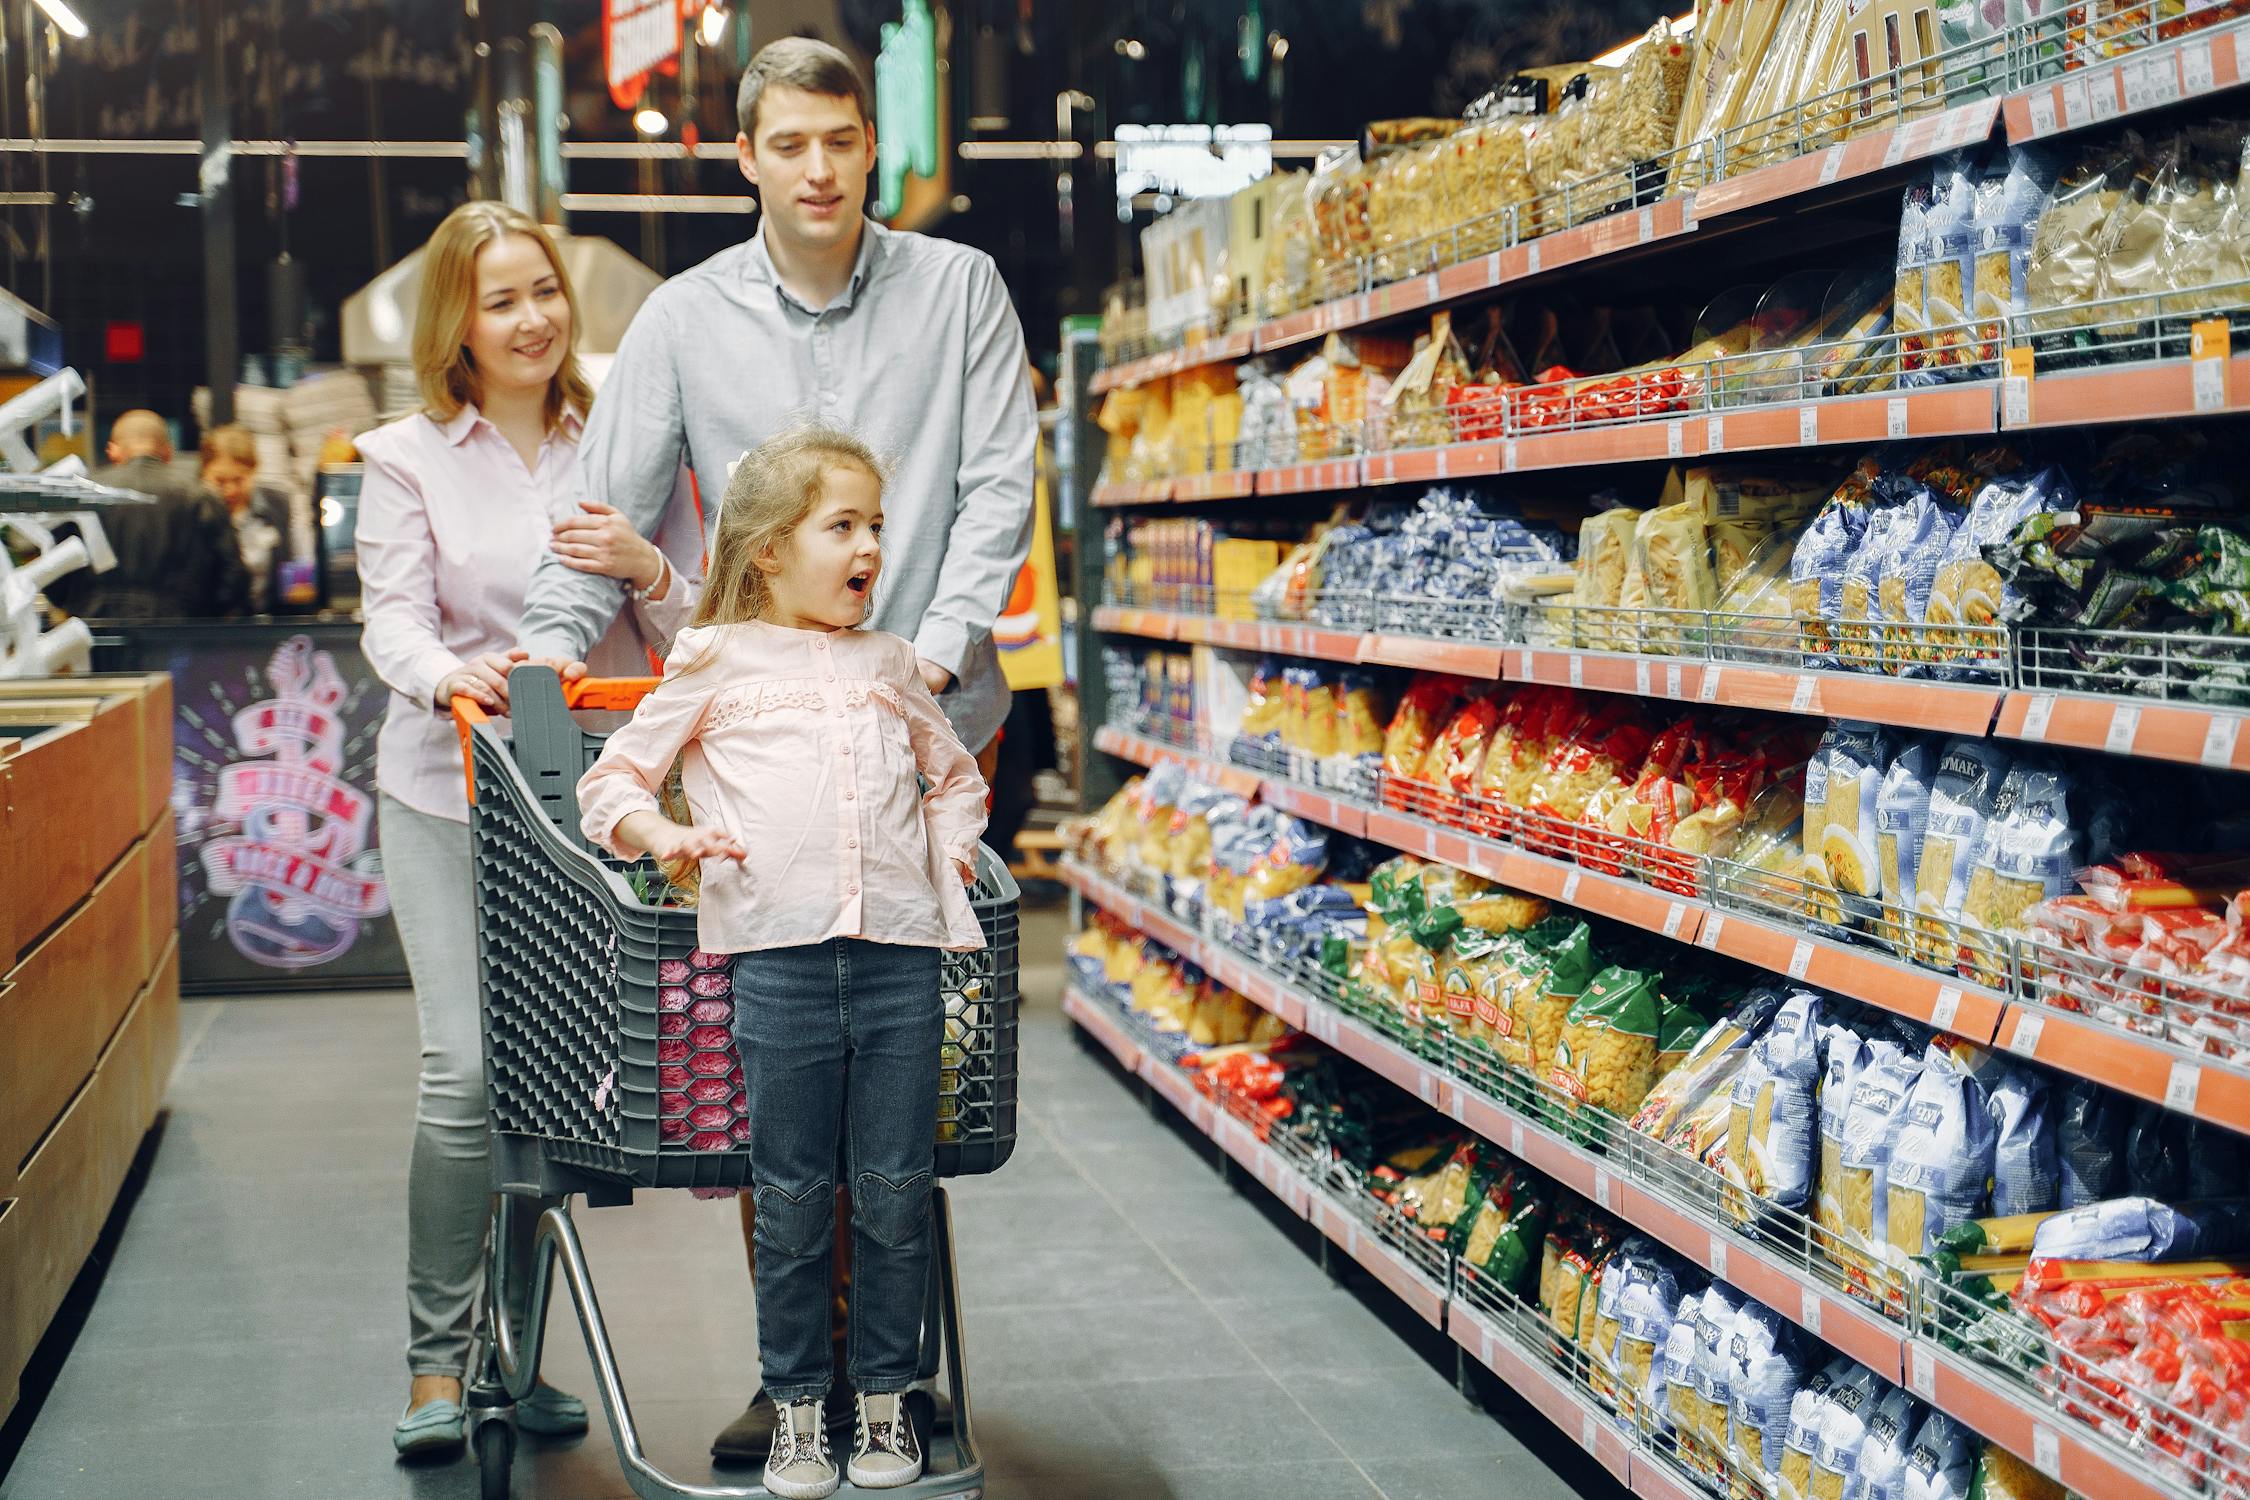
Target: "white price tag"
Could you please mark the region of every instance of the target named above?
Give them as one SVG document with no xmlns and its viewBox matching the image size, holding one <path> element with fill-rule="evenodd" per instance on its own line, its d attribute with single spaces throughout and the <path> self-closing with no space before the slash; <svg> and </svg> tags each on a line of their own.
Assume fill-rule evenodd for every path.
<svg viewBox="0 0 2250 1500">
<path fill-rule="evenodd" d="M 1711 913 L 1705 920 L 1698 934 L 1696 946 L 1718 952 L 1726 920 L 1723 914 Z"/>
<path fill-rule="evenodd" d="M 1799 674 L 1793 687 L 1790 710 L 1801 715 L 1815 711 L 1818 682 L 1811 673 Z"/>
<path fill-rule="evenodd" d="M 2120 112 L 2119 94 L 2115 70 L 2087 81 L 2089 117 L 2096 124 L 2104 123 L 2116 117 Z"/>
<path fill-rule="evenodd" d="M 2062 107 L 2060 114 L 2061 123 L 2066 127 L 2086 124 L 2092 117 L 2087 81 L 2082 74 L 2065 78 L 2061 86 Z"/>
<path fill-rule="evenodd" d="M 2015 426 L 2029 425 L 2031 418 L 2030 379 L 2019 376 L 2008 376 L 2003 379 L 2003 423 Z"/>
<path fill-rule="evenodd" d="M 2171 1063 L 2163 1101 L 2167 1108 L 2183 1112 L 2192 1112 L 2196 1107 L 2200 1086 L 2201 1070 L 2198 1065 L 2182 1060 L 2176 1060 Z"/>
<path fill-rule="evenodd" d="M 1560 898 L 1563 903 L 1570 904 L 1575 902 L 1580 886 L 1582 872 L 1573 868 L 1566 876 L 1562 885 Z"/>
<path fill-rule="evenodd" d="M 2044 1017 L 2036 1012 L 2026 1012 L 2020 1018 L 2010 1043 L 2011 1050 L 2027 1057 L 2036 1057 L 2038 1045 L 2043 1035 Z"/>
<path fill-rule="evenodd" d="M 1533 680 L 1533 653 L 1529 650 L 1521 650 L 1518 658 L 1519 680 L 1529 682 Z"/>
<path fill-rule="evenodd" d="M 1574 689 L 1583 687 L 1583 658 L 1574 651 L 1568 660 L 1568 685 Z"/>
<path fill-rule="evenodd" d="M 2132 751 L 2140 722 L 2141 710 L 2137 705 L 2121 704 L 2114 709 L 2104 743 L 2105 750 L 2113 754 L 2128 754 Z"/>
<path fill-rule="evenodd" d="M 1654 238 L 1654 220 L 1652 207 L 1642 207 L 1638 212 L 1638 243 L 1645 245 Z"/>
<path fill-rule="evenodd" d="M 1682 903 L 1676 901 L 1670 904 L 1662 930 L 1665 937 L 1669 939 L 1677 939 L 1686 915 L 1686 906 Z"/>
<path fill-rule="evenodd" d="M 1487 255 L 1484 281 L 1487 288 L 1500 286 L 1502 280 L 1501 263 L 1501 252 L 1493 251 Z"/>
<path fill-rule="evenodd" d="M 1935 1399 L 1934 1353 L 1925 1345 L 1916 1340 L 1909 1350 L 1908 1382 L 1910 1390 L 1925 1401 Z"/>
<path fill-rule="evenodd" d="M 1448 452 L 1442 447 L 1435 452 L 1435 467 L 1437 477 L 1441 479 L 1448 477 Z"/>
<path fill-rule="evenodd" d="M 1903 397 L 1891 397 L 1886 402 L 1886 436 L 1894 440 L 1906 438 L 1909 434 L 1908 409 L 1908 399 Z"/>
<path fill-rule="evenodd" d="M 1807 939 L 1800 939 L 1795 942 L 1787 970 L 1788 978 L 1795 980 L 1803 980 L 1807 974 L 1814 950 L 1812 942 Z"/>
<path fill-rule="evenodd" d="M 1709 1240 L 1709 1270 L 1714 1278 L 1724 1280 L 1727 1274 L 1727 1245 L 1724 1239 L 1714 1235 Z"/>
<path fill-rule="evenodd" d="M 1843 164 L 1845 147 L 1840 144 L 1830 146 L 1826 150 L 1819 175 L 1819 183 L 1825 186 L 1833 183 L 1839 178 Z"/>
<path fill-rule="evenodd" d="M 1665 697 L 1676 700 L 1682 696 L 1682 686 L 1681 667 L 1676 664 L 1667 664 L 1665 668 Z"/>
<path fill-rule="evenodd" d="M 1425 292 L 1426 300 L 1433 303 L 1439 300 L 1440 296 L 1439 274 L 1434 271 L 1427 274 L 1425 282 Z"/>
<path fill-rule="evenodd" d="M 2032 1432 L 2033 1466 L 2050 1477 L 2059 1477 L 2060 1459 L 2059 1435 L 2053 1430 L 2042 1425 L 2035 1425 Z"/>
<path fill-rule="evenodd" d="M 1666 426 L 1667 457 L 1681 457 L 1684 453 L 1684 423 L 1676 419 L 1667 421 Z"/>
<path fill-rule="evenodd" d="M 2227 402 L 2227 381 L 2228 359 L 2223 356 L 2218 358 L 2196 359 L 2191 362 L 2191 377 L 2193 410 L 2199 414 L 2217 412 L 2225 409 Z"/>
<path fill-rule="evenodd" d="M 1941 1031 L 1950 1030 L 1956 1018 L 1963 995 L 1960 987 L 1948 985 L 1940 988 L 1933 1006 L 1931 1021 L 1933 1028 Z"/>
<path fill-rule="evenodd" d="M 1536 275 L 1541 271 L 1542 266 L 1541 245 L 1536 239 L 1527 244 L 1527 274 Z"/>
<path fill-rule="evenodd" d="M 1582 1413 L 1581 1424 L 1581 1445 L 1589 1452 L 1593 1452 L 1596 1447 L 1598 1425 L 1596 1417 L 1591 1413 Z"/>
<path fill-rule="evenodd" d="M 2126 109 L 2135 111 L 2157 108 L 2180 99 L 2179 77 L 2173 54 L 2166 52 L 2129 62 L 2122 70 Z"/>
<path fill-rule="evenodd" d="M 2183 92 L 2190 95 L 2212 92 L 2216 88 L 2214 63 L 2211 44 L 2208 39 L 2198 38 L 2184 44 L 2178 53 Z"/>
<path fill-rule="evenodd" d="M 1638 695 L 1645 697 L 1651 694 L 1651 664 L 1645 659 L 1635 660 L 1635 690 Z"/>
<path fill-rule="evenodd" d="M 2231 768 L 2238 741 L 2242 720 L 2238 717 L 2222 712 L 2213 712 L 2207 727 L 2200 755 L 2201 765 L 2213 768 Z"/>
<path fill-rule="evenodd" d="M 1801 1288 L 1800 1309 L 1800 1322 L 1812 1335 L 1821 1336 L 1823 1300 L 1815 1288 Z"/>
<path fill-rule="evenodd" d="M 1683 229 L 1688 232 L 1694 231 L 1698 226 L 1696 211 L 1696 195 L 1692 191 L 1681 195 L 1683 222 Z"/>
<path fill-rule="evenodd" d="M 1605 1211 L 1614 1211 L 1613 1186 L 1609 1175 L 1606 1170 L 1597 1168 L 1594 1175 L 1594 1195 L 1597 1205 Z"/>
<path fill-rule="evenodd" d="M 1811 403 L 1800 406 L 1798 414 L 1798 439 L 1801 446 L 1813 446 L 1819 444 L 1819 408 Z"/>
<path fill-rule="evenodd" d="M 2056 106 L 2052 89 L 2048 87 L 2040 87 L 2031 94 L 2027 102 L 2032 134 L 2037 139 L 2056 133 L 2059 127 Z"/>
<path fill-rule="evenodd" d="M 1504 439 L 1502 451 L 1503 471 L 1510 473 L 1517 472 L 1519 462 L 1517 440 L 1513 438 Z"/>
<path fill-rule="evenodd" d="M 1906 157 L 1908 127 L 1899 127 L 1892 131 L 1881 163 L 1885 168 L 1894 167 L 1901 163 Z"/>
<path fill-rule="evenodd" d="M 1724 417 L 1715 415 L 1707 418 L 1706 443 L 1706 453 L 1719 453 L 1724 451 L 1725 443 Z"/>
<path fill-rule="evenodd" d="M 2044 741 L 2056 706 L 2056 696 L 2049 693 L 2039 693 L 2032 696 L 2026 706 L 2020 737 L 2031 742 Z"/>
<path fill-rule="evenodd" d="M 1697 700 L 1705 704 L 1718 702 L 1722 673 L 1722 669 L 1714 665 L 1704 667 Z"/>
<path fill-rule="evenodd" d="M 1509 1126 L 1509 1139 L 1508 1148 L 1511 1154 L 1519 1158 L 1522 1156 L 1524 1147 L 1524 1128 L 1521 1120 L 1511 1120 Z"/>
<path fill-rule="evenodd" d="M 1436 1076 L 1425 1070 L 1417 1074 L 1417 1093 L 1425 1104 L 1435 1106 L 1438 1102 L 1440 1094 L 1440 1085 Z"/>
</svg>

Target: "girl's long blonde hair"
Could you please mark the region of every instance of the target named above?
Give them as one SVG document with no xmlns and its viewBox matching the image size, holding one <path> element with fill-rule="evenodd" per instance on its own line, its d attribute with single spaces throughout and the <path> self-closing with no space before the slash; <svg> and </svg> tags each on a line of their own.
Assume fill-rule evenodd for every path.
<svg viewBox="0 0 2250 1500">
<path fill-rule="evenodd" d="M 771 583 L 757 560 L 777 550 L 820 502 L 826 474 L 836 468 L 855 468 L 882 485 L 886 478 L 882 463 L 861 439 L 837 429 L 809 425 L 775 436 L 743 456 L 731 472 L 712 539 L 705 586 L 693 624 L 700 626 L 743 623 L 761 617 L 772 603 Z"/>
<path fill-rule="evenodd" d="M 573 284 L 548 233 L 537 220 L 503 203 L 474 199 L 453 210 L 433 233 L 425 248 L 412 343 L 412 357 L 425 409 L 434 421 L 448 422 L 468 404 L 483 405 L 483 381 L 465 345 L 477 304 L 476 262 L 483 248 L 510 233 L 532 239 L 547 256 L 572 317 L 565 360 L 549 384 L 545 402 L 546 426 L 552 431 L 568 407 L 585 413 L 594 398 L 577 356 L 582 324 Z"/>
</svg>

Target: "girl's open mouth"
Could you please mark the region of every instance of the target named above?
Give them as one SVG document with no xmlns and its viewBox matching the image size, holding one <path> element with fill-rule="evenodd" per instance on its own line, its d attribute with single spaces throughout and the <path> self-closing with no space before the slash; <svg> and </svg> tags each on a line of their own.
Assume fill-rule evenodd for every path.
<svg viewBox="0 0 2250 1500">
<path fill-rule="evenodd" d="M 867 574 L 856 574 L 847 580 L 847 587 L 856 594 L 863 596 L 867 593 L 872 581 L 871 576 Z"/>
</svg>

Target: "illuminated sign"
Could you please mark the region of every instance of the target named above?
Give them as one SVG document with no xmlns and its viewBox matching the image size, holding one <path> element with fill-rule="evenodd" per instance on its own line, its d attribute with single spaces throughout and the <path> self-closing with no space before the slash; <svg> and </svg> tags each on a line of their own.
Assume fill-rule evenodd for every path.
<svg viewBox="0 0 2250 1500">
<path fill-rule="evenodd" d="M 890 217 L 902 206 L 907 175 L 933 179 L 938 174 L 940 157 L 935 22 L 925 0 L 905 0 L 901 21 L 881 27 L 881 47 L 875 62 L 878 215 Z"/>
<path fill-rule="evenodd" d="M 650 72 L 675 64 L 680 52 L 682 35 L 679 14 L 679 0 L 604 0 L 603 27 L 605 77 L 612 100 L 620 109 L 631 109 L 639 100 Z"/>
<path fill-rule="evenodd" d="M 1140 193 L 1157 193 L 1179 198 L 1225 197 L 1272 172 L 1272 129 L 1264 124 L 1225 126 L 1187 125 L 1135 126 L 1116 126 L 1116 189 L 1119 202 L 1127 204 Z"/>
</svg>

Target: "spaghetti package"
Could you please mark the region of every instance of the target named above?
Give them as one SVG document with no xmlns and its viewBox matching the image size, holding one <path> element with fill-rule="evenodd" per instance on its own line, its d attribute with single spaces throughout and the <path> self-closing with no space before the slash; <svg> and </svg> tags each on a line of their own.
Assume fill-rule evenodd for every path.
<svg viewBox="0 0 2250 1500">
<path fill-rule="evenodd" d="M 1892 759 L 1877 794 L 1875 818 L 1879 897 L 1886 905 L 1908 913 L 1914 909 L 1922 845 L 1928 822 L 1931 791 L 1938 758 L 1937 747 L 1927 740 L 1907 743 Z M 1881 929 L 1886 940 L 1905 948 L 1908 934 L 1892 930 L 1887 920 Z"/>
<path fill-rule="evenodd" d="M 1994 1070 L 1987 1097 L 1996 1133 L 1991 1202 L 1992 1215 L 2003 1218 L 2049 1211 L 2060 1207 L 2060 1175 L 2055 1124 L 2049 1108 L 2050 1092 L 2046 1075 L 2035 1070 L 2004 1065 Z"/>
<path fill-rule="evenodd" d="M 1804 1377 L 1796 1332 L 1778 1313 L 1754 1301 L 1745 1301 L 1737 1315 L 1729 1347 L 1727 1456 L 1736 1469 L 1757 1476 L 1768 1486 L 1777 1481 L 1794 1398 Z"/>
<path fill-rule="evenodd" d="M 1966 910 L 1975 863 L 2012 763 L 2006 751 L 1988 741 L 1959 736 L 1946 742 L 1931 789 L 1929 816 L 1916 879 L 1914 957 L 1925 965 L 1951 968 L 1960 943 L 1958 927 Z"/>
<path fill-rule="evenodd" d="M 1728 1138 L 1726 1177 L 1731 1190 L 1724 1198 L 1730 1213 L 1739 1223 L 1752 1220 L 1760 1203 L 1792 1211 L 1803 1211 L 1811 1196 L 1818 1135 L 1819 1034 L 1822 1008 L 1819 994 L 1801 989 L 1790 995 L 1754 1049 L 1752 1058 L 1734 1086 Z"/>
<path fill-rule="evenodd" d="M 1903 1119 L 1907 1101 L 1922 1070 L 1922 1060 L 1901 1052 L 1874 1058 L 1860 1073 L 1846 1117 L 1840 1155 L 1839 1193 L 1844 1244 L 1838 1252 L 1856 1284 L 1871 1289 L 1878 1281 L 1877 1267 L 1886 1265 L 1888 1188 L 1893 1144 Z"/>
<path fill-rule="evenodd" d="M 1906 1104 L 1903 1124 L 1892 1147 L 1887 1181 L 1885 1240 L 1891 1265 L 1902 1273 L 1913 1258 L 1930 1253 L 1938 1236 L 1953 1226 L 1983 1214 L 1989 1203 L 1998 1132 L 1979 1083 L 1946 1053 L 1932 1047 Z"/>
</svg>

